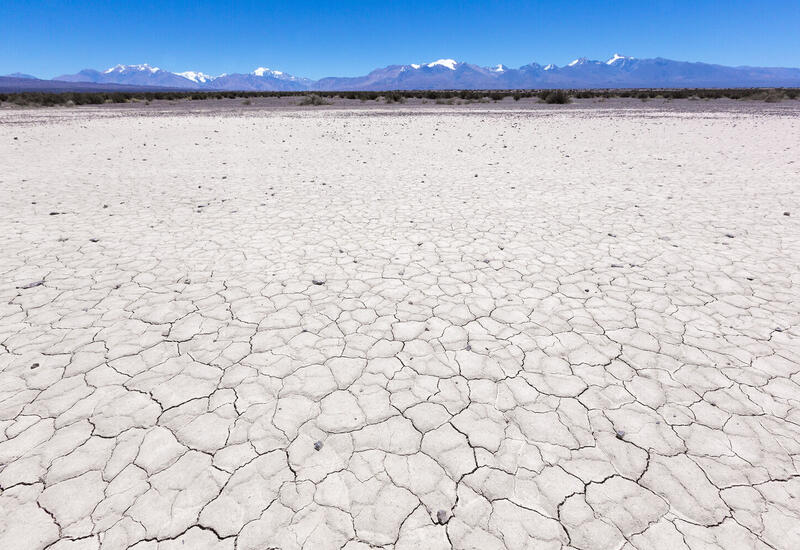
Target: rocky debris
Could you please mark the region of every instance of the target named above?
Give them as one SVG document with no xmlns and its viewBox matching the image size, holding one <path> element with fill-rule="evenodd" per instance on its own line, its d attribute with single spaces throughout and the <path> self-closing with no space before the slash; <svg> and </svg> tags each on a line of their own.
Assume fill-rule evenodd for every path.
<svg viewBox="0 0 800 550">
<path fill-rule="evenodd" d="M 444 524 L 446 523 L 448 519 L 448 515 L 447 511 L 441 509 L 439 510 L 438 510 L 436 515 L 437 521 L 440 524 Z"/>
</svg>

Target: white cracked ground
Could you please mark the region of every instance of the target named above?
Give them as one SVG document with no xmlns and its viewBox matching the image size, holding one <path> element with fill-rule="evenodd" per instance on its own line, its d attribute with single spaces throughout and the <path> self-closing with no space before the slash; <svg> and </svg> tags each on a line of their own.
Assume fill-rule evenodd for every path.
<svg viewBox="0 0 800 550">
<path fill-rule="evenodd" d="M 800 131 L 798 111 L 652 112 L 601 110 L 476 112 L 465 109 L 419 112 L 392 111 L 140 113 L 109 110 L 6 111 L 0 124 L 0 543 L 2 549 L 225 550 L 363 548 L 496 549 L 797 548 L 800 535 Z"/>
</svg>

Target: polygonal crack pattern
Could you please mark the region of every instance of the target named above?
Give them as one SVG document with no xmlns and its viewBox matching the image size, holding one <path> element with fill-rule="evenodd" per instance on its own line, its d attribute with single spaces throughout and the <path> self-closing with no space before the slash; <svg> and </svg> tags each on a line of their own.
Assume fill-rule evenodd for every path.
<svg viewBox="0 0 800 550">
<path fill-rule="evenodd" d="M 458 110 L 427 112 L 196 112 L 187 116 L 120 109 L 2 112 L 0 123 L 0 548 L 31 550 L 473 549 L 796 548 L 800 534 L 800 240 L 800 125 L 796 110 L 770 114 L 741 110 L 703 114 L 585 110 L 538 113 Z"/>
</svg>

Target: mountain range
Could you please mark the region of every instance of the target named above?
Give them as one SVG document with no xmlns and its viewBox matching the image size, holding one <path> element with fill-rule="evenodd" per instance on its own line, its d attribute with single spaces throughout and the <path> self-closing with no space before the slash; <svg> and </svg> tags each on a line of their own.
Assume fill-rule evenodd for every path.
<svg viewBox="0 0 800 550">
<path fill-rule="evenodd" d="M 800 87 L 800 68 L 734 67 L 705 63 L 677 61 L 662 58 L 642 59 L 616 54 L 609 59 L 602 61 L 579 58 L 564 66 L 529 64 L 515 69 L 501 64 L 488 68 L 447 58 L 421 64 L 393 65 L 376 69 L 364 76 L 350 77 L 329 77 L 316 80 L 294 76 L 281 71 L 260 67 L 247 74 L 237 73 L 213 76 L 197 71 L 172 72 L 148 65 L 118 65 L 102 71 L 86 69 L 76 74 L 62 75 L 48 81 L 18 73 L 0 78 L 0 89 L 19 91 L 26 89 L 63 91 L 73 86 L 77 89 L 117 89 L 121 86 L 137 89 L 153 89 L 262 91 L 351 90 L 511 89 L 576 88 L 678 88 L 723 87 Z"/>
</svg>

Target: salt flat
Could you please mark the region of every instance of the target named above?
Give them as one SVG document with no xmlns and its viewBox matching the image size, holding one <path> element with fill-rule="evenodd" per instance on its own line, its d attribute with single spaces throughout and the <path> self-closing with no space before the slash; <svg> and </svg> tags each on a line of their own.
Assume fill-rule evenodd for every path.
<svg viewBox="0 0 800 550">
<path fill-rule="evenodd" d="M 0 549 L 10 549 L 431 549 L 798 548 L 800 520 L 800 109 L 735 108 L 683 111 L 677 104 L 661 109 L 552 108 L 537 110 L 456 107 L 338 110 L 41 109 L 0 111 Z"/>
</svg>

